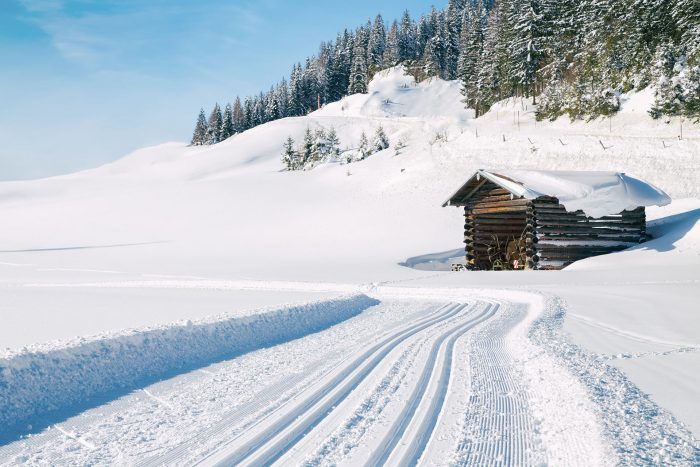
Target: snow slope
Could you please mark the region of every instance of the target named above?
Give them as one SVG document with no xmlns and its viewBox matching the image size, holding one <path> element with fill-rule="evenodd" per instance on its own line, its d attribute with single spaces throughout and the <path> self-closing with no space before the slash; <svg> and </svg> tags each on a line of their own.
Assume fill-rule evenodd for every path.
<svg viewBox="0 0 700 467">
<path fill-rule="evenodd" d="M 126 328 L 172 327 L 171 322 L 225 313 L 243 318 L 257 307 L 311 299 L 332 299 L 350 293 L 364 293 L 384 303 L 357 318 L 385 313 L 382 331 L 391 333 L 401 318 L 396 298 L 461 303 L 496 296 L 512 316 L 503 314 L 491 332 L 507 340 L 517 327 L 521 339 L 544 308 L 528 302 L 532 312 L 519 313 L 516 290 L 554 296 L 567 313 L 558 332 L 596 358 L 596 368 L 620 367 L 644 393 L 700 434 L 698 338 L 697 285 L 700 281 L 699 180 L 700 127 L 684 125 L 684 139 L 678 140 L 676 122 L 653 122 L 643 111 L 648 94 L 625 95 L 622 112 L 610 121 L 535 123 L 530 104 L 520 100 L 505 101 L 477 121 L 461 107 L 458 83 L 435 80 L 417 85 L 398 68 L 381 73 L 370 86 L 370 94 L 350 96 L 309 115 L 268 123 L 211 147 L 189 147 L 175 142 L 141 150 L 109 165 L 71 175 L 40 180 L 0 183 L 0 311 L 11 325 L 0 327 L 0 348 L 8 348 L 2 367 L 13 366 L 12 356 L 33 359 L 37 343 L 56 349 L 74 348 L 78 336 L 87 343 L 100 339 L 119 339 Z M 455 274 L 432 271 L 428 261 L 445 263 L 461 245 L 462 225 L 460 210 L 439 205 L 479 168 L 614 171 L 647 180 L 676 199 L 670 206 L 649 209 L 651 242 L 621 253 L 586 260 L 560 272 Z M 415 357 L 398 359 L 389 387 L 411 368 L 450 368 L 444 362 L 449 348 L 476 361 L 500 362 L 515 388 L 526 388 L 556 438 L 559 416 L 535 381 L 536 367 L 527 379 L 513 367 L 524 355 L 470 344 L 490 341 L 475 328 L 460 334 L 425 333 L 426 344 L 399 349 Z M 394 146 L 400 140 L 407 146 L 397 156 L 393 147 L 354 164 L 330 163 L 305 172 L 282 172 L 279 152 L 287 135 L 299 141 L 307 127 L 336 128 L 342 148 L 356 148 L 362 130 L 371 135 L 381 123 Z M 46 444 L 10 445 L 12 453 L 54 453 L 58 442 L 61 454 L 52 461 L 71 458 L 77 463 L 114 462 L 120 455 L 110 443 L 121 424 L 115 415 L 93 443 L 103 451 L 72 452 L 76 438 L 45 430 Z M 158 449 L 188 422 L 193 434 L 212 418 L 177 412 L 182 420 L 158 411 L 167 424 L 153 424 L 153 411 L 129 398 L 129 413 L 153 442 L 119 438 L 135 450 L 121 459 L 139 458 L 148 447 Z M 274 384 L 273 375 L 258 380 L 250 369 L 247 396 Z M 252 368 L 271 361 L 262 350 L 228 363 L 235 366 L 249 360 Z M 455 367 L 455 378 L 487 384 L 477 370 Z M 350 346 L 325 340 L 336 359 L 349 358 Z M 223 408 L 201 394 L 201 410 L 216 418 Z M 349 427 L 343 441 L 362 447 L 364 436 Z M 188 395 L 204 391 L 205 384 L 189 375 Z M 291 342 L 279 347 L 300 355 L 312 348 Z M 582 410 L 581 427 L 598 417 L 594 408 Z M 588 383 L 571 379 L 572 394 L 585 394 Z M 77 413 L 69 411 L 44 421 L 46 427 Z M 546 367 L 561 370 L 569 365 L 552 356 Z M 466 463 L 476 451 L 464 447 L 456 456 Z M 405 427 L 405 436 L 420 436 L 419 424 Z M 596 426 L 604 438 L 616 429 L 603 423 Z M 596 455 L 605 460 L 610 447 L 605 440 Z M 371 334 L 358 334 L 362 346 L 372 343 Z M 424 394 L 441 394 L 431 383 L 424 387 Z M 550 452 L 545 459 L 567 459 L 564 453 Z M 466 408 L 469 403 L 448 397 L 449 403 Z M 0 411 L 9 420 L 11 410 L 6 403 Z M 567 444 L 561 440 L 551 442 L 552 450 Z M 578 397 L 563 402 L 588 404 Z M 299 383 L 315 379 L 305 372 Z M 332 436 L 325 424 L 317 432 Z M 462 424 L 464 434 L 477 428 Z M 396 457 L 411 453 L 388 450 Z M 146 328 L 129 332 L 146 336 Z M 368 421 L 367 432 L 379 429 Z M 453 332 L 466 322 L 455 322 Z M 367 385 L 383 380 L 377 375 Z"/>
</svg>

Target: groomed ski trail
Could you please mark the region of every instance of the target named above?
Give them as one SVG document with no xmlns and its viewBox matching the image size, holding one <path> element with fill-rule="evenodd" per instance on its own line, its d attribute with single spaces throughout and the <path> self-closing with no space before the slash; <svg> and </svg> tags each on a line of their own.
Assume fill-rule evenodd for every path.
<svg viewBox="0 0 700 467">
<path fill-rule="evenodd" d="M 225 465 L 253 465 L 270 464 L 278 459 L 320 422 L 362 382 L 382 361 L 389 353 L 403 344 L 411 337 L 464 313 L 466 304 L 451 304 L 429 317 L 409 325 L 385 338 L 323 380 L 308 394 L 272 415 L 247 431 L 240 437 L 204 460 L 204 464 Z"/>
</svg>

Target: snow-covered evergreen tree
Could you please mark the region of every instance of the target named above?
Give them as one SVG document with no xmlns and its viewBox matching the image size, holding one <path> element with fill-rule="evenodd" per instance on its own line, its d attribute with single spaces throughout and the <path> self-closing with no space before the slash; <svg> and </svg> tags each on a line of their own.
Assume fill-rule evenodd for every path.
<svg viewBox="0 0 700 467">
<path fill-rule="evenodd" d="M 460 41 L 462 25 L 462 17 L 467 4 L 467 0 L 449 0 L 447 8 L 445 12 L 445 39 L 446 43 L 445 48 L 445 78 L 450 80 L 458 78 L 458 62 L 460 54 Z"/>
<path fill-rule="evenodd" d="M 205 114 L 203 109 L 200 110 L 195 126 L 191 142 L 191 145 L 196 146 L 203 145 L 206 141 L 207 123 Z"/>
<path fill-rule="evenodd" d="M 234 135 L 233 112 L 231 104 L 227 104 L 224 110 L 220 136 L 220 141 L 223 141 Z"/>
<path fill-rule="evenodd" d="M 353 56 L 352 69 L 350 77 L 350 81 L 348 91 L 350 94 L 363 93 L 367 93 L 367 73 L 368 75 L 365 51 L 362 46 L 362 42 L 359 40 L 353 51 Z"/>
<path fill-rule="evenodd" d="M 689 65 L 700 65 L 700 3 L 696 0 L 676 0 L 671 13 L 676 25 L 681 38 L 681 46 L 686 53 Z"/>
<path fill-rule="evenodd" d="M 207 129 L 205 139 L 205 144 L 210 145 L 220 142 L 220 138 L 223 122 L 223 118 L 222 113 L 220 107 L 217 103 L 211 113 L 209 118 L 207 122 Z"/>
<path fill-rule="evenodd" d="M 386 48 L 384 54 L 383 63 L 387 66 L 392 66 L 398 63 L 400 59 L 399 58 L 398 46 L 399 38 L 399 29 L 397 21 L 393 21 L 388 33 L 387 34 L 387 39 Z"/>
<path fill-rule="evenodd" d="M 475 109 L 477 118 L 487 106 L 481 102 L 480 83 L 479 78 L 480 70 L 483 65 L 482 60 L 485 35 L 484 27 L 486 19 L 482 0 L 477 0 L 474 9 L 465 11 L 462 18 L 460 46 L 459 69 L 458 75 L 461 82 L 461 91 L 464 96 L 467 107 Z"/>
<path fill-rule="evenodd" d="M 282 162 L 286 170 L 290 171 L 299 169 L 299 155 L 295 149 L 294 145 L 294 141 L 290 135 L 286 140 L 283 146 L 282 157 Z"/>
<path fill-rule="evenodd" d="M 331 127 L 326 135 L 327 146 L 328 156 L 332 158 L 337 158 L 340 154 L 340 142 L 336 132 L 335 128 L 331 126 Z"/>
<path fill-rule="evenodd" d="M 402 17 L 397 39 L 397 53 L 399 61 L 412 60 L 418 58 L 417 35 L 415 24 L 408 10 L 405 10 Z"/>
<path fill-rule="evenodd" d="M 390 143 L 389 139 L 381 125 L 379 125 L 376 130 L 372 143 L 373 152 L 378 152 L 389 148 Z"/>
<path fill-rule="evenodd" d="M 290 79 L 288 100 L 287 107 L 289 116 L 299 116 L 304 114 L 303 103 L 303 79 L 301 67 L 301 64 L 296 64 L 293 68 Z"/>
<path fill-rule="evenodd" d="M 265 98 L 265 121 L 272 121 L 281 118 L 276 92 L 272 87 Z"/>
<path fill-rule="evenodd" d="M 521 89 L 521 93 L 532 97 L 535 104 L 537 74 L 543 54 L 545 41 L 543 23 L 544 18 L 542 11 L 541 0 L 518 0 L 513 2 L 509 20 L 513 27 L 514 39 L 512 43 L 511 58 L 513 76 Z"/>
<path fill-rule="evenodd" d="M 368 43 L 368 67 L 370 76 L 380 70 L 384 64 L 383 60 L 385 51 L 387 46 L 386 30 L 382 15 L 377 15 L 374 21 Z"/>
<path fill-rule="evenodd" d="M 315 138 L 313 133 L 309 127 L 307 127 L 301 147 L 299 151 L 300 155 L 300 167 L 306 167 L 306 165 L 313 162 L 314 158 Z"/>
<path fill-rule="evenodd" d="M 358 160 L 363 160 L 368 157 L 372 153 L 366 133 L 363 131 L 361 134 L 358 147 Z"/>
<path fill-rule="evenodd" d="M 237 96 L 235 100 L 233 105 L 232 116 L 233 129 L 234 133 L 242 133 L 245 129 L 245 117 L 243 112 L 243 108 L 241 102 L 240 97 Z"/>
<path fill-rule="evenodd" d="M 325 131 L 323 128 L 319 128 L 314 135 L 314 139 L 312 148 L 310 161 L 306 163 L 311 167 L 312 167 L 321 162 L 325 161 L 328 155 L 327 136 Z"/>
</svg>

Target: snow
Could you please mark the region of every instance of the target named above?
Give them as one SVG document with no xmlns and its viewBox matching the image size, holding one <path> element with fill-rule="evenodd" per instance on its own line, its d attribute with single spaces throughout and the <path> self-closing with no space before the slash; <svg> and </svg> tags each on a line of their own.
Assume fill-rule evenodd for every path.
<svg viewBox="0 0 700 467">
<path fill-rule="evenodd" d="M 45 412 L 65 408 L 111 390 L 129 388 L 174 372 L 196 367 L 203 363 L 226 359 L 251 350 L 288 341 L 325 328 L 356 315 L 378 302 L 362 294 L 348 297 L 258 312 L 241 317 L 225 315 L 196 321 L 188 320 L 163 326 L 128 330 L 69 341 L 33 345 L 17 350 L 0 353 L 3 383 L 0 387 L 0 425 L 10 427 Z"/>
<path fill-rule="evenodd" d="M 520 432 L 511 455 L 573 465 L 583 451 L 602 461 L 653 462 L 650 451 L 661 452 L 660 461 L 683 463 L 700 430 L 697 293 L 700 276 L 699 126 L 685 123 L 683 140 L 678 139 L 677 121 L 653 121 L 645 114 L 645 93 L 624 95 L 622 112 L 608 121 L 535 123 L 532 106 L 520 99 L 505 101 L 477 120 L 460 106 L 459 84 L 435 80 L 418 84 L 395 68 L 372 81 L 369 94 L 352 96 L 309 115 L 268 123 L 209 148 L 173 143 L 142 149 L 112 164 L 67 176 L 0 184 L 0 295 L 2 368 L 15 368 L 22 358 L 33 364 L 17 374 L 20 389 L 0 401 L 0 419 L 20 422 L 20 407 L 35 406 L 38 416 L 10 430 L 0 425 L 0 463 L 75 464 L 193 463 L 215 453 L 239 451 L 244 435 L 255 441 L 255 455 L 264 457 L 286 434 L 303 435 L 305 449 L 280 453 L 300 461 L 351 463 L 368 458 L 372 446 L 393 446 L 386 436 L 397 435 L 401 441 L 389 455 L 414 458 L 404 443 L 427 446 L 425 461 L 463 460 L 504 453 L 494 440 Z M 661 193 L 636 185 L 637 176 L 675 199 L 671 204 L 646 209 L 653 240 L 616 254 L 586 259 L 562 271 L 453 273 L 445 271 L 460 254 L 463 231 L 460 210 L 439 207 L 451 191 L 482 166 L 504 175 L 507 171 L 592 171 L 635 175 L 547 183 L 583 203 L 629 188 L 626 199 L 664 205 Z M 299 141 L 307 127 L 336 128 L 343 150 L 356 148 L 361 133 L 372 134 L 381 124 L 393 147 L 354 164 L 328 163 L 304 172 L 281 172 L 280 151 L 288 135 Z M 502 374 L 513 417 L 494 414 L 492 371 Z M 631 400 L 642 411 L 629 416 L 631 431 L 605 414 L 617 414 Z M 260 319 L 269 348 L 243 324 Z M 498 312 L 471 328 L 469 322 L 497 305 Z M 0 379 L 0 395 L 17 386 L 10 380 Z M 609 387 L 587 375 L 610 375 Z M 461 396 L 442 384 L 449 368 L 449 388 L 464 388 Z M 205 330 L 221 330 L 214 339 L 197 335 Z M 418 384 L 427 367 L 434 369 L 425 384 Z M 393 149 L 398 140 L 406 144 L 398 156 Z M 410 400 L 412 417 L 400 415 Z M 447 410 L 433 405 L 444 395 Z M 94 395 L 76 407 L 81 393 Z M 586 443 L 577 443 L 575 434 L 586 433 Z M 110 358 L 96 358 L 92 351 L 104 351 Z M 298 404 L 316 394 L 313 405 Z M 60 385 L 50 379 L 61 371 Z M 50 403 L 58 411 L 42 413 Z"/>
<path fill-rule="evenodd" d="M 632 210 L 641 206 L 665 206 L 671 202 L 670 197 L 661 190 L 641 180 L 623 173 L 595 171 L 553 171 L 531 170 L 501 170 L 497 172 L 480 170 L 478 174 L 509 190 L 516 195 L 528 199 L 535 199 L 542 196 L 556 197 L 567 210 L 572 212 L 580 210 L 590 217 L 601 217 L 618 214 L 624 210 Z"/>
</svg>

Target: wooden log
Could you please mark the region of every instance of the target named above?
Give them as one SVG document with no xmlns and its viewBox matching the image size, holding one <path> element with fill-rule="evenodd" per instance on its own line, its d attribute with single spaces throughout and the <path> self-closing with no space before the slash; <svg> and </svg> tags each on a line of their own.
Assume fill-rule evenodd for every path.
<svg viewBox="0 0 700 467">
<path fill-rule="evenodd" d="M 474 209 L 499 208 L 497 207 L 525 206 L 529 205 L 529 200 L 524 199 L 504 200 L 495 200 L 488 199 L 484 200 L 479 200 L 467 205 L 469 208 Z"/>
<path fill-rule="evenodd" d="M 475 208 L 472 210 L 474 214 L 478 215 L 483 214 L 492 214 L 514 212 L 524 212 L 528 211 L 528 205 L 521 205 L 519 206 L 502 207 L 488 208 Z"/>
<path fill-rule="evenodd" d="M 619 214 L 597 217 L 591 217 L 586 215 L 582 211 L 570 212 L 566 211 L 563 209 L 557 209 L 541 208 L 534 205 L 534 210 L 538 220 L 545 219 L 551 220 L 562 219 L 592 220 L 597 221 L 640 221 L 645 220 L 645 213 L 635 213 Z"/>
<path fill-rule="evenodd" d="M 622 249 L 615 250 L 595 251 L 590 251 L 578 253 L 566 252 L 546 252 L 542 251 L 538 253 L 543 259 L 552 260 L 567 260 L 576 261 L 584 259 L 590 257 L 613 253 L 618 251 L 622 251 Z"/>
<path fill-rule="evenodd" d="M 589 235 L 601 235 L 606 234 L 613 235 L 638 234 L 640 230 L 639 228 L 622 226 L 612 227 L 563 226 L 538 226 L 535 230 L 539 236 L 553 234 L 570 234 L 574 235 L 578 234 Z"/>
<path fill-rule="evenodd" d="M 525 227 L 526 225 L 524 215 L 522 219 L 486 219 L 479 217 L 475 218 L 473 222 L 474 225 L 483 227 L 487 228 L 493 226 L 521 226 Z"/>
<path fill-rule="evenodd" d="M 472 197 L 465 201 L 465 205 L 469 206 L 482 201 L 494 202 L 503 201 L 508 201 L 516 199 L 522 199 L 508 193 L 508 194 L 481 195 L 477 195 Z"/>
<path fill-rule="evenodd" d="M 584 226 L 603 227 L 626 226 L 641 227 L 645 224 L 637 220 L 626 220 L 622 219 L 613 221 L 611 220 L 606 221 L 594 219 L 573 218 L 555 218 L 557 219 L 541 218 L 537 217 L 537 225 L 542 226 L 555 226 L 559 225 L 566 226 Z"/>
</svg>

